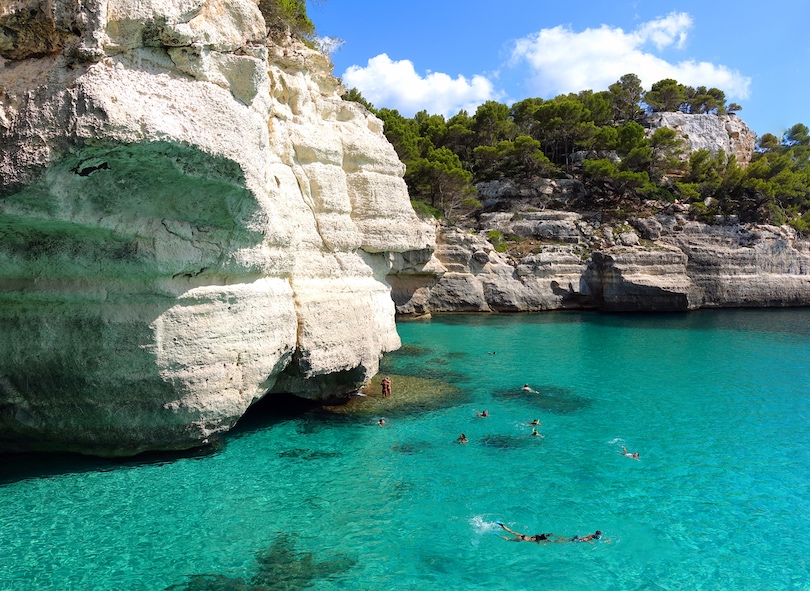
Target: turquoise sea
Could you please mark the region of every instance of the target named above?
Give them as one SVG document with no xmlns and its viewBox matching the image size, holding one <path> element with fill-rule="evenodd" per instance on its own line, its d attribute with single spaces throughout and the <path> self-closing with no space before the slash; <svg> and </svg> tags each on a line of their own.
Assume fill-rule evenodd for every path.
<svg viewBox="0 0 810 591">
<path fill-rule="evenodd" d="M 705 311 L 673 315 L 608 315 L 593 313 L 437 317 L 430 321 L 399 324 L 404 349 L 384 359 L 385 371 L 394 377 L 390 411 L 359 415 L 261 410 L 248 417 L 223 443 L 210 451 L 115 461 L 73 457 L 0 456 L 0 589 L 7 590 L 368 590 L 662 590 L 810 590 L 810 310 Z M 449 382 L 460 389 L 437 404 L 393 405 L 410 376 Z M 604 532 L 599 542 L 539 544 L 503 540 L 496 520 L 526 534 L 552 532 L 565 536 Z M 542 437 L 531 437 L 531 419 L 540 419 Z M 639 462 L 621 455 L 621 445 L 640 454 Z M 454 443 L 463 431 L 470 443 Z"/>
</svg>

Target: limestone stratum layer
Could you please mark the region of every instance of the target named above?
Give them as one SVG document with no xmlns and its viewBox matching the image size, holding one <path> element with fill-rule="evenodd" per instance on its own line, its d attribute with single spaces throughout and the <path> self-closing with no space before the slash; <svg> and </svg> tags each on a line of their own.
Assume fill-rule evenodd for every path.
<svg viewBox="0 0 810 591">
<path fill-rule="evenodd" d="M 690 218 L 685 204 L 659 203 L 664 211 L 651 216 L 623 221 L 601 222 L 598 216 L 585 217 L 580 213 L 554 210 L 487 213 L 480 216 L 477 230 L 439 227 L 435 252 L 417 251 L 396 255 L 389 281 L 398 313 L 404 316 L 425 316 L 432 313 L 461 312 L 531 312 L 572 309 L 595 309 L 612 312 L 669 312 L 710 308 L 810 306 L 810 242 L 789 226 L 742 224 L 731 216 L 710 225 Z M 499 252 L 487 238 L 494 233 L 513 237 L 513 252 Z"/>
<path fill-rule="evenodd" d="M 244 0 L 95 0 L 79 3 L 56 0 L 5 0 L 0 7 L 0 360 L 0 450 L 67 450 L 106 455 L 127 455 L 149 449 L 190 448 L 231 427 L 254 401 L 278 391 L 321 400 L 352 392 L 377 372 L 380 355 L 399 346 L 387 276 L 392 253 L 430 249 L 434 230 L 418 220 L 410 206 L 400 161 L 382 133 L 382 123 L 358 104 L 342 101 L 328 58 L 287 37 L 267 39 L 267 24 L 257 2 Z"/>
</svg>

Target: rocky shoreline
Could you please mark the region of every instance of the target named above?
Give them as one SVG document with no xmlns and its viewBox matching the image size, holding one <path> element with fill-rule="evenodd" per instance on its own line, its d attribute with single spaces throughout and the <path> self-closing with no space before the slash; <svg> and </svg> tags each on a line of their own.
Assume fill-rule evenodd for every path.
<svg viewBox="0 0 810 591">
<path fill-rule="evenodd" d="M 438 226 L 435 252 L 419 251 L 395 255 L 392 271 L 387 278 L 400 317 L 411 317 L 434 313 L 471 312 L 531 312 L 572 309 L 592 309 L 613 312 L 685 311 L 706 308 L 810 306 L 810 243 L 788 226 L 746 225 L 728 218 L 709 225 L 689 218 L 686 207 L 678 204 L 659 204 L 660 212 L 649 217 L 631 218 L 622 222 L 601 223 L 596 215 L 552 210 L 483 214 L 474 229 Z M 511 247 L 500 253 L 489 237 L 510 235 Z"/>
</svg>

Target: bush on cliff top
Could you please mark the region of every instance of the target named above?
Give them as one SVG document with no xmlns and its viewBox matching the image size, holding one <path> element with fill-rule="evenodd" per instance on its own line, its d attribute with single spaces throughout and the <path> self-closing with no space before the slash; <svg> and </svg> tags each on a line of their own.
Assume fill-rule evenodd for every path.
<svg viewBox="0 0 810 591">
<path fill-rule="evenodd" d="M 302 39 L 309 39 L 315 34 L 315 28 L 306 11 L 306 0 L 260 0 L 259 7 L 265 18 L 266 23 L 269 29 L 281 29 L 288 27 L 292 34 Z"/>
</svg>

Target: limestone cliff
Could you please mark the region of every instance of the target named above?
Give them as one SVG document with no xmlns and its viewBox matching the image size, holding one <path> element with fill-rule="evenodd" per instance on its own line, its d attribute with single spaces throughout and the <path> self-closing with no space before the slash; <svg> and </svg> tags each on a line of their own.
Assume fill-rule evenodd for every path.
<svg viewBox="0 0 810 591">
<path fill-rule="evenodd" d="M 810 243 L 789 227 L 742 225 L 731 219 L 711 225 L 690 220 L 676 203 L 651 217 L 631 219 L 627 222 L 602 223 L 597 216 L 587 217 L 579 213 L 551 211 L 488 214 L 481 217 L 477 231 L 465 231 L 455 228 L 440 227 L 434 257 L 409 258 L 400 254 L 389 278 L 399 314 L 420 315 L 436 312 L 501 312 L 587 309 L 640 312 L 693 310 L 697 308 L 810 306 Z M 494 235 L 510 235 L 514 244 L 508 252 L 500 253 L 488 238 Z"/>
<path fill-rule="evenodd" d="M 434 257 L 422 253 L 397 257 L 389 279 L 399 314 L 417 315 L 435 312 L 499 312 L 589 308 L 611 311 L 660 311 L 691 310 L 703 307 L 810 306 L 810 243 L 789 227 L 741 225 L 736 218 L 717 218 L 710 224 L 690 220 L 687 204 L 650 201 L 640 205 L 646 214 L 623 222 L 603 222 L 600 212 L 555 211 L 551 208 L 575 209 L 584 202 L 590 205 L 585 184 L 576 177 L 556 179 L 525 178 L 484 181 L 476 187 L 485 211 L 468 230 L 440 226 Z M 684 142 L 684 157 L 697 150 L 733 154 L 741 165 L 748 165 L 754 150 L 756 135 L 735 115 L 690 114 L 678 113 L 652 113 L 645 118 L 649 133 L 662 125 L 674 129 Z"/>
<path fill-rule="evenodd" d="M 268 42 L 263 14 L 252 0 L 92 0 L 81 3 L 46 0 L 5 0 L 0 8 L 0 361 L 0 449 L 63 449 L 111 455 L 193 446 L 232 426 L 253 402 L 270 392 L 291 392 L 303 397 L 322 398 L 346 394 L 376 373 L 380 354 L 399 347 L 387 276 L 391 253 L 429 249 L 434 229 L 418 221 L 409 203 L 401 162 L 382 134 L 381 122 L 358 105 L 342 101 L 327 58 L 288 38 Z"/>
<path fill-rule="evenodd" d="M 660 112 L 646 115 L 645 125 L 652 131 L 660 127 L 667 127 L 675 130 L 685 146 L 688 153 L 704 149 L 715 155 L 722 150 L 727 155 L 734 155 L 738 163 L 745 168 L 750 162 L 756 146 L 756 134 L 748 128 L 744 121 L 734 114 L 717 115 L 713 114 L 687 114 L 680 112 Z"/>
</svg>

